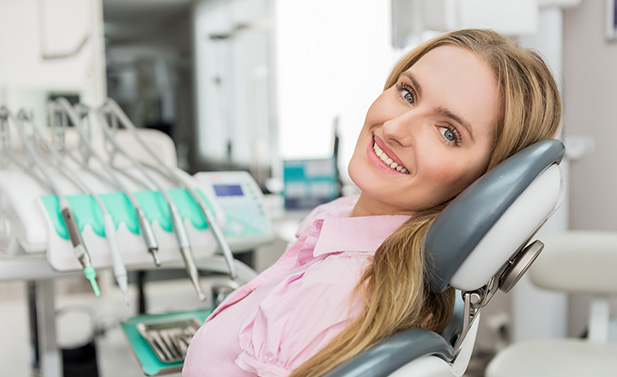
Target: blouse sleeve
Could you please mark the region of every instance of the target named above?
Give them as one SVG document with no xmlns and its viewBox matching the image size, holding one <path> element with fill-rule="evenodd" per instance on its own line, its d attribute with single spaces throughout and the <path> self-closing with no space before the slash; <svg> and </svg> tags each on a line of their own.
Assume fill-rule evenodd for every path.
<svg viewBox="0 0 617 377">
<path fill-rule="evenodd" d="M 287 376 L 320 350 L 342 331 L 346 324 L 357 317 L 361 309 L 360 301 L 355 299 L 350 304 L 350 298 L 359 278 L 359 273 L 367 257 L 333 254 L 311 265 L 308 269 L 289 276 L 279 283 L 253 313 L 242 325 L 239 333 L 241 352 L 235 363 L 246 371 L 253 372 L 262 377 L 274 377 Z"/>
</svg>

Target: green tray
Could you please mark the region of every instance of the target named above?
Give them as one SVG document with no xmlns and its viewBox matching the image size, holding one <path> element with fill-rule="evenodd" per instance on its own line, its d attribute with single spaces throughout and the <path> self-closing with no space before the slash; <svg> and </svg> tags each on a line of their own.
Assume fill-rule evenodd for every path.
<svg viewBox="0 0 617 377">
<path fill-rule="evenodd" d="M 160 361 L 145 339 L 141 335 L 137 329 L 137 326 L 140 322 L 145 324 L 193 318 L 197 319 L 201 323 L 211 314 L 212 310 L 211 308 L 162 314 L 150 314 L 131 317 L 121 323 L 122 328 L 130 343 L 141 365 L 145 375 L 150 376 L 172 373 L 181 371 L 183 365 L 183 361 L 172 363 L 167 363 Z"/>
</svg>

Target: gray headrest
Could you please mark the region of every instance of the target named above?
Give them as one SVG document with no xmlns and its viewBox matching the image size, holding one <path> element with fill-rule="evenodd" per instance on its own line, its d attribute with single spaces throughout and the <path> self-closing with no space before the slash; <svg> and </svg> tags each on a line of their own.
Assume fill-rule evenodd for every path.
<svg viewBox="0 0 617 377">
<path fill-rule="evenodd" d="M 525 189 L 544 171 L 552 165 L 560 163 L 566 147 L 558 140 L 552 139 L 538 142 L 513 155 L 482 176 L 454 199 L 437 218 L 428 231 L 426 241 L 427 260 L 433 291 L 442 292 L 448 288 L 451 279 L 461 265 L 487 233 Z M 528 241 L 521 239 L 521 243 Z"/>
</svg>

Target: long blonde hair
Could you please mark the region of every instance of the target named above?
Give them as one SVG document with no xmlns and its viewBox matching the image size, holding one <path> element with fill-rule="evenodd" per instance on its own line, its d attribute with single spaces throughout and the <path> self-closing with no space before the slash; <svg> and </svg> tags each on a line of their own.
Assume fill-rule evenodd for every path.
<svg viewBox="0 0 617 377">
<path fill-rule="evenodd" d="M 438 332 L 442 331 L 450 319 L 454 301 L 454 290 L 451 288 L 442 293 L 432 292 L 428 286 L 425 268 L 424 240 L 429 227 L 445 206 L 444 204 L 418 212 L 381 244 L 356 288 L 364 303 L 364 308 L 359 317 L 354 320 L 324 348 L 292 373 L 291 377 L 318 377 L 378 342 L 401 330 L 422 327 Z M 424 44 L 410 52 L 397 63 L 387 80 L 384 89 L 388 89 L 396 83 L 400 74 L 408 69 L 429 51 L 440 46 L 453 45 L 468 49 L 484 59 L 493 70 L 499 84 L 503 107 L 501 117 L 498 122 L 493 150 L 487 169 L 492 168 L 509 156 L 537 141 L 555 137 L 559 127 L 561 116 L 561 105 L 559 92 L 550 71 L 540 56 L 536 52 L 518 47 L 498 33 L 488 30 L 469 29 L 456 31 L 442 35 Z"/>
</svg>

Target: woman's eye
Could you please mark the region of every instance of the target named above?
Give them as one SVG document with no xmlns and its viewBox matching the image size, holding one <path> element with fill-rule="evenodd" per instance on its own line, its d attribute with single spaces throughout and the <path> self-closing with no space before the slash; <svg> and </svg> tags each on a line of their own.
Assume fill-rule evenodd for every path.
<svg viewBox="0 0 617 377">
<path fill-rule="evenodd" d="M 440 131 L 446 142 L 452 144 L 458 147 L 461 143 L 461 139 L 456 128 L 449 126 L 440 126 Z"/>
<path fill-rule="evenodd" d="M 399 93 L 399 95 L 403 100 L 412 105 L 416 105 L 416 95 L 414 91 L 410 86 L 405 83 L 401 83 L 397 84 L 397 89 Z"/>
<path fill-rule="evenodd" d="M 414 104 L 415 102 L 415 100 L 412 93 L 406 90 L 404 90 L 403 93 L 403 98 L 408 102 L 411 104 Z"/>
<path fill-rule="evenodd" d="M 448 140 L 450 141 L 454 141 L 455 140 L 455 136 L 452 132 L 451 130 L 445 129 L 445 131 L 443 133 L 444 137 Z"/>
</svg>

